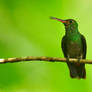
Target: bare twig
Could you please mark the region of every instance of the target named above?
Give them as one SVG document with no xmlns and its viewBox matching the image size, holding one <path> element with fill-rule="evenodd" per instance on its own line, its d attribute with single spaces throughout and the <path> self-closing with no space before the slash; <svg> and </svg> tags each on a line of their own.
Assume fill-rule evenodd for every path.
<svg viewBox="0 0 92 92">
<path fill-rule="evenodd" d="M 13 58 L 4 59 L 0 59 L 0 63 L 11 63 L 25 61 L 42 61 L 55 62 L 67 62 L 65 58 L 51 57 L 44 57 L 46 56 L 39 57 L 33 56 L 29 56 L 27 57 Z M 92 64 L 92 60 L 87 60 L 84 59 L 80 60 L 80 63 Z M 69 62 L 75 63 L 78 63 L 78 60 L 76 59 L 71 58 L 70 57 Z"/>
</svg>

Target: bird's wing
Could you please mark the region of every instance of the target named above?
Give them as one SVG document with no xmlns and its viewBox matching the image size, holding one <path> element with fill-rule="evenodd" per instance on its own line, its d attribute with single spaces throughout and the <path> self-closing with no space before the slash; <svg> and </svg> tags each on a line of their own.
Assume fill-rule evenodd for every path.
<svg viewBox="0 0 92 92">
<path fill-rule="evenodd" d="M 85 38 L 82 34 L 81 37 L 83 48 L 82 52 L 83 56 L 83 59 L 87 58 L 86 57 L 86 53 L 87 47 Z"/>
<path fill-rule="evenodd" d="M 62 45 L 61 44 L 63 52 L 64 53 L 64 57 L 67 57 L 67 46 L 66 48 L 67 44 L 66 45 L 67 41 L 67 40 L 65 36 L 62 38 L 62 43 L 61 41 Z"/>
</svg>

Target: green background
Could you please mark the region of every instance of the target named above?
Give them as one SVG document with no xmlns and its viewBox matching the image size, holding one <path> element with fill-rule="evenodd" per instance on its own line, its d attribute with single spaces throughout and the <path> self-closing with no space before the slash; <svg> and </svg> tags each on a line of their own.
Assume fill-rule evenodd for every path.
<svg viewBox="0 0 92 92">
<path fill-rule="evenodd" d="M 67 19 L 71 18 L 75 19 L 78 23 L 80 32 L 86 37 L 87 43 L 87 59 L 92 59 L 92 50 L 91 52 L 92 44 L 92 14 L 92 0 L 0 0 L 0 58 L 16 57 L 31 56 L 44 56 L 59 57 L 63 57 L 63 54 L 61 50 L 61 38 L 63 37 L 65 29 L 64 30 L 64 25 L 56 21 L 50 19 L 49 17 L 52 16 L 57 17 L 63 19 Z M 14 63 L 0 64 L 0 92 L 92 92 L 92 66 L 90 65 L 86 65 L 87 76 L 86 80 L 71 79 L 69 75 L 69 71 L 67 66 L 65 63 L 61 63 L 37 62 L 21 62 L 19 63 Z"/>
</svg>

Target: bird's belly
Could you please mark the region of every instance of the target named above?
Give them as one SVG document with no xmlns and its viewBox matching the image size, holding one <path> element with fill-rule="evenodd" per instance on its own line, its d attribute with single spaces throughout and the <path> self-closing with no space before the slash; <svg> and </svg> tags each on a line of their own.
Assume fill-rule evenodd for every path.
<svg viewBox="0 0 92 92">
<path fill-rule="evenodd" d="M 77 57 L 81 56 L 81 48 L 79 44 L 75 43 L 70 43 L 67 48 L 69 48 L 67 50 L 69 57 L 74 58 L 79 58 Z"/>
</svg>

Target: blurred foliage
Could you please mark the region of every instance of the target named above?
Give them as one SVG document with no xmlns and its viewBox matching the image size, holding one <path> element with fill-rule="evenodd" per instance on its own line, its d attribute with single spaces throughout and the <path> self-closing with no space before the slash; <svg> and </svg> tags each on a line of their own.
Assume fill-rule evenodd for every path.
<svg viewBox="0 0 92 92">
<path fill-rule="evenodd" d="M 91 40 L 92 26 L 91 28 L 92 22 L 91 23 L 92 17 L 92 11 L 91 13 L 92 7 L 92 1 L 90 0 L 0 0 L 0 58 L 16 57 L 31 56 L 46 56 L 59 57 L 63 57 L 63 54 L 61 50 L 61 38 L 63 37 L 64 33 L 64 25 L 55 21 L 50 20 L 49 18 L 50 16 L 54 16 L 59 18 L 64 19 L 72 18 L 78 21 L 79 27 L 80 32 L 86 36 L 88 48 L 87 55 L 87 59 L 92 59 L 91 54 Z M 87 75 L 87 79 L 85 80 L 72 79 L 70 78 L 68 69 L 66 64 L 64 63 L 58 63 L 38 62 L 22 62 L 20 63 L 0 64 L 0 92 L 83 92 L 91 92 L 92 88 L 91 86 L 92 84 L 92 80 L 90 79 L 92 75 L 91 69 L 92 69 L 91 65 L 86 65 Z"/>
</svg>

